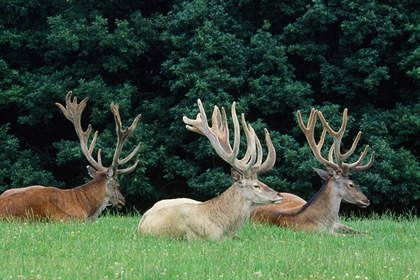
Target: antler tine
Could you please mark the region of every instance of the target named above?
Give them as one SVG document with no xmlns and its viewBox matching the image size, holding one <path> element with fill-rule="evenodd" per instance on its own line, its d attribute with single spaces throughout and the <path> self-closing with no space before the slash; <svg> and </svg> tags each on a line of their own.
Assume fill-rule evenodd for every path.
<svg viewBox="0 0 420 280">
<path fill-rule="evenodd" d="M 226 113 L 224 108 L 222 106 L 221 110 L 215 105 L 212 117 L 212 128 L 210 129 L 217 137 L 219 143 L 223 149 L 226 153 L 230 153 L 232 160 L 237 157 L 239 150 L 239 141 L 234 141 L 234 146 L 232 150 L 229 140 L 229 131 L 227 121 Z M 233 110 L 235 116 L 231 117 L 234 119 L 236 116 L 236 110 Z M 231 106 L 235 106 L 234 104 Z M 239 122 L 238 125 L 239 128 Z M 236 131 L 235 134 L 236 136 Z"/>
<path fill-rule="evenodd" d="M 122 129 L 122 125 L 121 118 L 119 112 L 119 108 L 118 104 L 111 103 L 111 110 L 114 116 L 115 121 L 116 125 L 117 139 L 117 143 L 113 158 L 112 164 L 109 169 L 113 169 L 114 174 L 119 175 L 127 174 L 131 172 L 136 168 L 139 161 L 139 156 L 137 156 L 135 163 L 131 167 L 123 169 L 118 169 L 119 166 L 126 163 L 132 159 L 137 153 L 140 147 L 141 143 L 140 141 L 135 149 L 131 152 L 128 156 L 121 160 L 119 158 L 121 154 L 124 145 L 126 141 L 134 131 L 141 116 L 141 113 L 135 118 L 131 125 L 125 130 Z"/>
<path fill-rule="evenodd" d="M 244 114 L 242 114 L 242 125 L 247 138 L 247 150 L 244 158 L 239 162 L 244 164 L 243 169 L 247 171 L 249 170 L 253 173 L 260 175 L 270 170 L 274 166 L 276 159 L 276 152 L 271 140 L 270 135 L 267 129 L 264 129 L 265 133 L 265 137 L 266 143 L 268 150 L 268 154 L 266 159 L 262 164 L 263 154 L 262 145 L 253 128 L 249 123 L 247 126 Z"/>
<path fill-rule="evenodd" d="M 333 143 L 330 148 L 329 150 L 328 159 L 330 162 L 334 162 L 333 153 L 334 155 L 334 143 Z M 325 127 L 324 130 L 325 131 L 326 131 Z"/>
<path fill-rule="evenodd" d="M 128 174 L 132 172 L 136 169 L 137 165 L 138 165 L 140 156 L 138 154 L 135 161 L 135 162 L 131 167 L 123 169 L 118 169 L 118 175 L 123 175 Z M 142 143 L 139 143 L 138 147 L 140 147 L 140 144 Z M 135 149 L 138 150 L 138 148 Z"/>
<path fill-rule="evenodd" d="M 235 160 L 238 154 L 240 137 L 239 122 L 237 118 L 235 106 L 235 101 L 232 105 L 232 117 L 234 125 L 234 148 L 232 149 L 229 142 L 229 138 L 226 115 L 224 109 L 222 108 L 222 114 L 217 106 L 214 106 L 214 109 L 212 117 L 212 126 L 209 128 L 207 117 L 201 101 L 199 98 L 197 101 L 200 112 L 197 116 L 195 120 L 187 118 L 185 115 L 182 120 L 187 124 L 186 128 L 191 131 L 196 132 L 207 137 L 218 155 L 225 161 L 229 163 L 230 165 L 235 166 Z"/>
<path fill-rule="evenodd" d="M 230 153 L 230 159 L 233 163 L 235 161 L 237 156 L 238 156 L 240 143 L 240 130 L 239 123 L 236 112 L 236 102 L 232 102 L 231 115 L 234 126 L 234 144 L 232 149 L 229 140 L 229 132 L 225 110 L 223 107 L 221 108 L 222 114 L 220 114 L 219 107 L 215 106 L 212 119 L 212 123 L 216 130 L 215 132 L 218 137 L 220 145 L 224 148 L 225 152 Z M 201 103 L 201 109 L 204 115 L 204 109 Z"/>
<path fill-rule="evenodd" d="M 343 162 L 344 158 L 342 154 L 340 153 L 341 141 L 346 127 L 347 121 L 347 107 L 343 112 L 342 124 L 339 130 L 340 131 L 335 132 L 329 125 L 327 121 L 325 119 L 323 115 L 320 111 L 317 112 L 320 119 L 323 124 L 324 128 L 326 128 L 331 136 L 333 137 L 334 141 L 334 153 L 337 163 L 337 165 L 341 168 L 343 168 Z M 351 155 L 352 154 L 348 154 L 347 157 Z"/>
<path fill-rule="evenodd" d="M 332 158 L 332 154 L 334 154 L 338 165 L 343 171 L 343 173 L 347 175 L 352 172 L 365 170 L 371 167 L 373 163 L 374 159 L 374 154 L 373 152 L 369 161 L 366 165 L 359 166 L 363 161 L 367 153 L 369 146 L 367 145 L 364 150 L 361 154 L 358 160 L 353 163 L 344 163 L 344 161 L 351 156 L 354 152 L 356 148 L 361 136 L 361 132 L 359 131 L 355 138 L 351 147 L 345 154 L 341 154 L 340 149 L 342 138 L 346 127 L 347 121 L 347 114 L 348 110 L 346 107 L 343 112 L 342 124 L 339 131 L 335 132 L 331 128 L 321 112 L 317 112 L 324 126 L 324 130 L 326 128 L 333 138 L 334 142 L 330 150 L 329 157 L 331 162 Z"/>
<path fill-rule="evenodd" d="M 361 155 L 358 161 L 351 165 L 348 165 L 348 173 L 359 171 L 363 171 L 369 169 L 372 165 L 374 161 L 374 152 L 372 152 L 370 159 L 368 163 L 362 166 L 357 166 L 360 165 L 363 161 L 364 157 L 366 156 L 369 145 L 367 145 Z"/>
<path fill-rule="evenodd" d="M 315 157 L 319 162 L 325 166 L 327 166 L 327 162 L 329 165 L 334 164 L 331 160 L 331 158 L 329 161 L 324 158 L 321 154 L 321 149 L 323 145 L 324 142 L 327 129 L 326 130 L 325 125 L 321 135 L 320 140 L 317 145 L 314 137 L 314 133 L 317 113 L 318 111 L 313 108 L 312 107 L 310 114 L 307 125 L 304 124 L 302 118 L 300 110 L 297 111 L 297 117 L 299 125 L 301 129 L 304 133 L 306 137 L 308 143 Z"/>
<path fill-rule="evenodd" d="M 352 145 L 350 149 L 345 154 L 341 155 L 340 155 L 343 161 L 345 160 L 354 153 L 355 150 L 359 141 L 361 135 L 361 131 L 360 130 L 356 136 L 355 140 L 354 140 Z"/>
<path fill-rule="evenodd" d="M 231 115 L 234 126 L 234 140 L 233 153 L 235 160 L 239 152 L 240 140 L 240 130 L 239 121 L 237 117 L 236 110 L 236 102 L 233 102 L 232 105 L 231 111 Z M 226 129 L 227 127 L 227 121 L 225 117 Z"/>
<path fill-rule="evenodd" d="M 99 149 L 97 155 L 98 159 L 98 163 L 102 166 L 102 162 L 101 155 L 102 149 Z"/>
<path fill-rule="evenodd" d="M 92 154 L 94 149 L 94 145 L 95 146 L 98 134 L 98 131 L 95 131 L 94 136 L 88 150 L 90 155 L 91 154 Z M 100 150 L 99 151 L 100 153 Z M 99 154 L 98 155 L 99 157 Z"/>
<path fill-rule="evenodd" d="M 343 112 L 342 123 L 340 128 L 339 131 L 335 132 L 329 125 L 328 123 L 325 119 L 322 113 L 323 112 L 317 111 L 318 116 L 319 114 L 320 119 L 324 126 L 333 137 L 341 140 L 343 135 L 346 128 L 347 120 L 347 114 L 348 110 L 346 107 Z"/>
<path fill-rule="evenodd" d="M 372 152 L 370 159 L 368 163 L 362 166 L 358 166 L 361 164 L 362 164 L 364 159 L 367 154 L 367 150 L 368 152 L 369 145 L 366 145 L 365 149 L 363 151 L 360 155 L 359 159 L 353 163 L 351 164 L 343 163 L 343 170 L 344 170 L 348 173 L 354 172 L 357 171 L 362 171 L 367 169 L 371 167 L 373 163 L 374 159 L 374 152 Z"/>
<path fill-rule="evenodd" d="M 255 140 L 256 144 L 257 152 L 258 157 L 256 162 L 254 166 L 260 166 L 262 162 L 263 154 L 262 146 L 260 141 L 258 137 L 256 136 L 255 135 Z M 266 133 L 269 132 L 265 129 L 264 130 Z"/>
<path fill-rule="evenodd" d="M 265 133 L 265 139 L 268 150 L 268 152 L 266 160 L 261 164 L 262 158 L 262 148 L 259 140 L 256 135 L 257 144 L 258 158 L 257 162 L 252 168 L 252 172 L 256 173 L 256 174 L 260 175 L 268 171 L 274 166 L 276 159 L 276 152 L 269 133 L 267 129 L 264 129 Z"/>
<path fill-rule="evenodd" d="M 255 162 L 257 153 L 256 152 L 256 141 L 258 140 L 256 136 L 255 132 L 251 125 L 247 125 L 245 119 L 245 115 L 241 114 L 242 125 L 246 136 L 247 145 L 247 149 L 245 154 L 243 158 L 240 160 L 235 160 L 237 168 L 245 172 L 248 172 Z"/>
<path fill-rule="evenodd" d="M 81 124 L 81 116 L 84 109 L 89 98 L 85 98 L 77 105 L 77 97 L 74 98 L 72 103 L 71 100 L 72 91 L 69 91 L 66 96 L 66 107 L 65 107 L 59 103 L 55 103 L 60 109 L 66 117 L 69 120 L 73 123 L 76 133 L 79 139 L 82 151 L 85 156 L 91 165 L 98 170 L 107 170 L 102 165 L 100 158 L 100 150 L 98 153 L 99 163 L 92 157 L 92 155 L 98 132 L 95 132 L 94 137 L 89 148 L 88 148 L 87 144 L 92 128 L 90 123 L 86 131 L 83 131 Z"/>
</svg>

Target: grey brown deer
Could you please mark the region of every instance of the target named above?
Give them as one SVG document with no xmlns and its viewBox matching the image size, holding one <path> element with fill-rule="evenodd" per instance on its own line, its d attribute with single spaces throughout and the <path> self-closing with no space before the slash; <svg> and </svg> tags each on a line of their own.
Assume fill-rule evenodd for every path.
<svg viewBox="0 0 420 280">
<path fill-rule="evenodd" d="M 187 198 L 170 199 L 159 201 L 144 214 L 139 224 L 138 229 L 141 234 L 191 240 L 219 240 L 236 236 L 237 231 L 249 217 L 251 211 L 257 206 L 272 203 L 280 203 L 282 199 L 281 195 L 257 179 L 257 175 L 263 174 L 271 169 L 275 163 L 276 155 L 269 133 L 265 129 L 265 138 L 268 149 L 267 157 L 263 163 L 263 153 L 262 147 L 251 125 L 246 124 L 244 115 L 242 113 L 242 125 L 247 141 L 246 153 L 242 159 L 238 159 L 240 144 L 240 125 L 236 114 L 235 103 L 232 104 L 231 110 L 234 129 L 234 141 L 232 149 L 229 138 L 229 132 L 225 110 L 215 106 L 212 117 L 212 124 L 210 128 L 202 103 L 198 99 L 198 106 L 200 111 L 195 120 L 183 117 L 187 129 L 206 136 L 217 153 L 221 158 L 232 166 L 231 173 L 234 184 L 220 195 L 210 200 L 202 202 Z"/>
<path fill-rule="evenodd" d="M 350 172 L 366 170 L 372 166 L 374 159 L 374 154 L 373 152 L 368 163 L 364 165 L 362 165 L 364 159 L 367 153 L 369 146 L 367 145 L 357 161 L 353 163 L 345 163 L 344 161 L 354 153 L 362 132 L 358 133 L 349 151 L 343 154 L 340 151 L 341 143 L 347 122 L 347 109 L 344 110 L 341 128 L 336 132 L 331 128 L 321 112 L 312 108 L 307 126 L 303 123 L 300 111 L 297 112 L 298 123 L 302 131 L 303 131 L 315 157 L 320 163 L 326 167 L 326 170 L 313 168 L 321 178 L 327 181 L 318 192 L 307 202 L 303 199 L 293 194 L 287 193 L 282 193 L 284 199 L 282 203 L 278 205 L 267 205 L 256 208 L 251 215 L 251 220 L 258 223 L 264 223 L 273 224 L 281 227 L 308 232 L 329 232 L 333 233 L 342 232 L 359 232 L 359 231 L 339 223 L 339 210 L 341 202 L 344 201 L 357 205 L 363 208 L 369 206 L 370 202 L 362 192 L 349 177 Z M 321 150 L 325 139 L 326 131 L 333 137 L 333 143 L 329 151 L 328 160 L 321 155 Z M 324 127 L 318 145 L 315 140 L 314 133 L 317 115 L 318 115 Z"/>
<path fill-rule="evenodd" d="M 125 200 L 120 191 L 117 179 L 119 175 L 128 174 L 135 170 L 139 160 L 139 155 L 132 166 L 124 169 L 119 169 L 120 165 L 127 163 L 137 154 L 140 147 L 140 142 L 136 147 L 126 158 L 120 159 L 123 146 L 127 139 L 134 131 L 141 115 L 136 117 L 130 127 L 123 131 L 118 105 L 112 103 L 111 108 L 116 124 L 117 142 L 111 165 L 107 167 L 103 166 L 101 158 L 101 150 L 98 151 L 97 160 L 92 156 L 98 133 L 96 130 L 90 145 L 88 146 L 89 137 L 93 128 L 90 124 L 85 132 L 81 125 L 81 115 L 86 106 L 88 98 L 83 99 L 78 105 L 76 96 L 71 103 L 71 91 L 66 96 L 66 106 L 56 103 L 68 120 L 72 122 L 79 139 L 82 151 L 88 161 L 93 166 L 88 166 L 88 172 L 94 179 L 81 186 L 71 189 L 60 189 L 53 187 L 46 187 L 37 185 L 24 188 L 17 188 L 6 191 L 0 198 L 0 217 L 9 218 L 62 221 L 77 220 L 84 221 L 96 219 L 105 208 L 109 204 L 119 207 L 125 204 Z"/>
</svg>

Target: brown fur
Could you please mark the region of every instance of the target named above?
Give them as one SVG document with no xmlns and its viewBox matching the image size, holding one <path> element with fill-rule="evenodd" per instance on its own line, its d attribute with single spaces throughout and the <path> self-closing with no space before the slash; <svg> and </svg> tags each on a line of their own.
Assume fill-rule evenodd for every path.
<svg viewBox="0 0 420 280">
<path fill-rule="evenodd" d="M 330 232 L 334 233 L 338 231 L 356 232 L 358 231 L 338 223 L 339 217 L 339 209 L 342 200 L 351 203 L 356 204 L 361 207 L 366 207 L 371 203 L 356 185 L 348 177 L 351 172 L 362 171 L 370 168 L 374 160 L 374 152 L 367 164 L 362 165 L 364 157 L 366 156 L 369 146 L 365 147 L 358 160 L 351 164 L 343 162 L 354 152 L 360 138 L 361 132 L 358 133 L 350 149 L 346 153 L 342 154 L 340 150 L 341 142 L 347 122 L 347 108 L 343 112 L 342 124 L 339 131 L 335 131 L 329 126 L 322 113 L 312 108 L 307 124 L 304 124 L 300 111 L 296 111 L 299 125 L 304 134 L 315 157 L 320 163 L 326 167 L 326 170 L 312 168 L 317 172 L 319 176 L 327 181 L 317 194 L 307 202 L 304 200 L 292 194 L 284 194 L 284 200 L 282 204 L 273 206 L 262 206 L 255 209 L 251 215 L 251 221 L 263 223 L 268 223 L 295 230 L 301 230 L 307 232 Z M 328 156 L 328 160 L 321 155 L 321 151 L 327 131 L 332 137 L 334 141 L 330 149 Z M 324 127 L 319 142 L 315 141 L 315 127 L 317 115 L 319 116 Z"/>
<path fill-rule="evenodd" d="M 88 172 L 94 178 L 91 182 L 73 189 L 64 190 L 52 187 L 33 186 L 8 190 L 0 196 L 0 218 L 7 219 L 30 219 L 41 220 L 50 219 L 56 221 L 79 220 L 83 221 L 96 219 L 105 208 L 108 203 L 118 206 L 125 204 L 125 200 L 119 190 L 119 184 L 116 179 L 118 175 L 128 174 L 134 171 L 139 161 L 139 156 L 132 166 L 124 169 L 119 169 L 119 166 L 126 163 L 136 155 L 140 147 L 140 142 L 136 147 L 126 158 L 120 159 L 121 154 L 124 143 L 136 128 L 140 115 L 135 118 L 130 127 L 123 130 L 118 104 L 111 103 L 111 110 L 114 116 L 116 127 L 117 137 L 118 137 L 112 163 L 109 167 L 103 167 L 101 159 L 101 150 L 98 151 L 98 160 L 94 159 L 92 155 L 98 132 L 95 133 L 89 146 L 88 143 L 92 128 L 91 124 L 84 132 L 81 123 L 81 116 L 89 98 L 85 98 L 78 104 L 76 96 L 71 101 L 72 91 L 66 94 L 66 105 L 56 103 L 66 118 L 73 123 L 75 131 L 78 136 L 83 154 L 92 166 L 88 166 Z"/>
<path fill-rule="evenodd" d="M 358 231 L 338 223 L 340 203 L 343 199 L 348 202 L 356 204 L 363 208 L 369 205 L 369 201 L 356 185 L 355 186 L 351 180 L 345 177 L 334 176 L 330 176 L 327 181 L 317 194 L 307 202 L 303 199 L 295 195 L 287 193 L 282 193 L 283 197 L 283 202 L 275 205 L 265 205 L 257 207 L 251 214 L 251 220 L 256 223 L 271 224 L 294 230 L 309 232 L 330 232 L 334 233 L 339 231 L 356 232 Z M 354 186 L 349 187 L 350 183 Z"/>
<path fill-rule="evenodd" d="M 32 186 L 19 188 L 15 188 L 9 189 L 3 192 L 0 196 L 1 197 L 6 197 L 19 192 L 23 192 L 28 190 L 31 189 L 35 189 L 46 188 L 43 186 L 39 185 L 36 185 Z"/>
<path fill-rule="evenodd" d="M 93 180 L 79 187 L 65 190 L 52 187 L 47 187 L 37 186 L 29 187 L 24 190 L 10 193 L 5 196 L 0 196 L 0 217 L 5 218 L 34 219 L 50 219 L 56 221 L 78 220 L 85 221 L 89 219 L 95 219 L 105 207 L 109 200 L 107 193 L 106 179 L 107 175 L 106 170 L 95 174 Z M 124 199 L 118 190 L 119 198 L 123 203 Z"/>
</svg>

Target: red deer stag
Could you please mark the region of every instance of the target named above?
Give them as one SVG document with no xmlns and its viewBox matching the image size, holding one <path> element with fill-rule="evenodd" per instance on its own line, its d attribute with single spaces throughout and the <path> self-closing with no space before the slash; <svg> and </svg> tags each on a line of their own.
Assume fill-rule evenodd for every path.
<svg viewBox="0 0 420 280">
<path fill-rule="evenodd" d="M 347 109 L 344 110 L 341 128 L 338 132 L 333 131 L 326 121 L 321 112 L 312 109 L 307 126 L 303 123 L 300 111 L 297 112 L 297 116 L 300 127 L 304 133 L 309 144 L 317 160 L 326 167 L 326 171 L 314 168 L 320 177 L 327 180 L 318 193 L 307 202 L 303 199 L 295 195 L 288 193 L 283 193 L 284 199 L 282 203 L 278 205 L 267 205 L 256 208 L 251 215 L 251 220 L 255 222 L 274 224 L 286 228 L 308 232 L 328 232 L 335 233 L 340 231 L 345 232 L 358 232 L 358 231 L 342 224 L 338 223 L 340 204 L 342 200 L 355 204 L 363 208 L 368 206 L 370 202 L 362 192 L 349 177 L 350 172 L 361 171 L 370 168 L 374 160 L 374 153 L 372 153 L 370 160 L 366 165 L 361 166 L 369 147 L 368 145 L 361 154 L 358 160 L 350 164 L 344 162 L 349 156 L 353 154 L 359 140 L 361 132 L 358 133 L 349 151 L 341 155 L 340 148 L 341 141 L 346 127 L 347 119 Z M 334 140 L 329 153 L 329 158 L 327 161 L 321 154 L 321 150 L 327 130 Z M 324 127 L 319 143 L 317 145 L 314 138 L 314 132 L 316 121 L 316 116 L 318 114 Z M 336 162 L 333 161 L 333 155 L 336 160 Z"/>
<path fill-rule="evenodd" d="M 206 240 L 218 240 L 234 236 L 236 232 L 247 220 L 252 210 L 257 206 L 272 203 L 280 203 L 283 198 L 280 194 L 258 180 L 257 176 L 268 171 L 273 167 L 276 157 L 274 148 L 267 130 L 265 130 L 265 138 L 268 149 L 267 159 L 262 163 L 262 147 L 252 127 L 246 124 L 244 116 L 242 113 L 242 124 L 247 140 L 247 149 L 243 159 L 237 159 L 240 143 L 240 129 L 234 102 L 231 109 L 234 128 L 234 143 L 232 148 L 230 144 L 226 114 L 224 108 L 220 109 L 215 105 L 212 117 L 212 127 L 209 127 L 208 122 L 202 103 L 198 99 L 198 106 L 200 111 L 195 120 L 183 116 L 183 121 L 187 124 L 186 129 L 206 136 L 219 156 L 233 167 L 231 173 L 234 184 L 219 196 L 204 202 L 183 198 L 164 200 L 158 202 L 144 214 L 139 224 L 138 229 L 141 234 L 168 237 L 179 239 L 193 240 L 197 239 Z"/>
<path fill-rule="evenodd" d="M 139 156 L 131 167 L 123 169 L 118 169 L 119 166 L 126 163 L 136 155 L 140 146 L 140 142 L 137 146 L 126 158 L 120 160 L 120 155 L 124 144 L 135 128 L 140 117 L 139 114 L 134 120 L 131 126 L 123 131 L 118 105 L 111 103 L 111 110 L 115 118 L 117 135 L 117 143 L 113 159 L 112 164 L 107 168 L 102 165 L 101 154 L 101 150 L 98 151 L 98 160 L 95 160 L 92 155 L 98 133 L 96 131 L 89 148 L 88 141 L 92 128 L 90 124 L 85 132 L 81 125 L 81 115 L 86 106 L 88 98 L 83 99 L 78 105 L 76 96 L 72 103 L 71 100 L 72 91 L 66 95 L 66 108 L 57 102 L 56 104 L 64 114 L 73 124 L 77 133 L 83 153 L 89 162 L 93 167 L 88 166 L 88 170 L 93 180 L 81 186 L 71 189 L 64 190 L 52 187 L 35 186 L 19 189 L 19 188 L 6 191 L 0 198 L 0 217 L 5 218 L 35 219 L 59 221 L 76 220 L 86 221 L 96 219 L 108 204 L 119 206 L 124 205 L 125 200 L 120 192 L 117 177 L 119 175 L 127 174 L 135 170 L 139 160 Z"/>
</svg>

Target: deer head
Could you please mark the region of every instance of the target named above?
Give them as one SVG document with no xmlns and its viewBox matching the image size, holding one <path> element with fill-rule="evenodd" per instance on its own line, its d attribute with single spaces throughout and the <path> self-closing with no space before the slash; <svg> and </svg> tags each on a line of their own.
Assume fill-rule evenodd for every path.
<svg viewBox="0 0 420 280">
<path fill-rule="evenodd" d="M 136 147 L 128 156 L 123 159 L 119 159 L 125 142 L 134 130 L 141 115 L 138 115 L 134 120 L 130 127 L 123 131 L 119 112 L 119 108 L 117 104 L 111 103 L 111 110 L 114 116 L 116 125 L 117 139 L 116 147 L 111 165 L 109 167 L 105 167 L 102 165 L 101 150 L 98 150 L 96 161 L 92 155 L 97 137 L 98 132 L 96 131 L 89 147 L 88 146 L 89 137 L 92 129 L 92 127 L 90 123 L 86 131 L 83 130 L 81 124 L 81 116 L 84 109 L 85 109 L 88 98 L 83 99 L 78 105 L 76 96 L 71 103 L 71 90 L 66 96 L 66 107 L 58 103 L 56 103 L 68 120 L 72 122 L 79 139 L 82 151 L 92 167 L 88 166 L 88 170 L 92 177 L 96 176 L 97 171 L 106 173 L 106 185 L 107 195 L 110 204 L 118 206 L 118 207 L 125 204 L 125 200 L 119 189 L 119 183 L 117 180 L 118 175 L 128 174 L 134 171 L 138 164 L 139 160 L 139 155 L 132 166 L 124 169 L 119 169 L 119 166 L 129 162 L 137 153 L 140 147 L 140 142 Z"/>
<path fill-rule="evenodd" d="M 257 175 L 263 174 L 271 169 L 274 165 L 276 158 L 276 153 L 269 134 L 265 128 L 265 138 L 268 149 L 268 154 L 266 159 L 263 163 L 263 153 L 261 144 L 251 125 L 246 124 L 244 114 L 241 115 L 242 125 L 247 141 L 247 147 L 245 155 L 242 159 L 238 159 L 240 143 L 240 129 L 235 107 L 237 103 L 232 104 L 231 112 L 234 128 L 234 141 L 232 149 L 229 139 L 229 132 L 226 114 L 224 108 L 220 109 L 215 105 L 212 116 L 212 126 L 209 127 L 206 114 L 200 99 L 198 99 L 198 106 L 200 111 L 195 120 L 188 118 L 184 115 L 183 120 L 189 130 L 206 136 L 217 153 L 221 158 L 232 166 L 232 178 L 245 195 L 252 200 L 254 205 L 273 203 L 277 203 L 281 202 L 282 196 L 257 179 Z"/>
<path fill-rule="evenodd" d="M 351 203 L 356 204 L 360 207 L 367 207 L 370 203 L 363 193 L 349 177 L 350 172 L 366 170 L 372 166 L 374 159 L 374 154 L 373 152 L 368 163 L 364 165 L 362 165 L 364 159 L 367 153 L 369 146 L 365 147 L 358 160 L 353 163 L 345 163 L 344 161 L 351 156 L 354 152 L 361 135 L 360 130 L 348 152 L 342 154 L 340 151 L 341 143 L 347 122 L 347 108 L 343 111 L 343 116 L 341 128 L 337 132 L 333 130 L 325 119 L 322 113 L 312 108 L 307 126 L 303 123 L 300 111 L 296 112 L 300 128 L 303 131 L 315 157 L 318 161 L 326 167 L 326 171 L 314 168 L 314 169 L 322 179 L 330 180 L 333 184 L 338 194 L 344 201 Z M 328 160 L 321 155 L 321 151 L 327 131 L 333 138 L 333 143 L 329 151 Z M 324 128 L 318 143 L 314 140 L 314 133 L 317 115 L 319 116 Z"/>
</svg>

